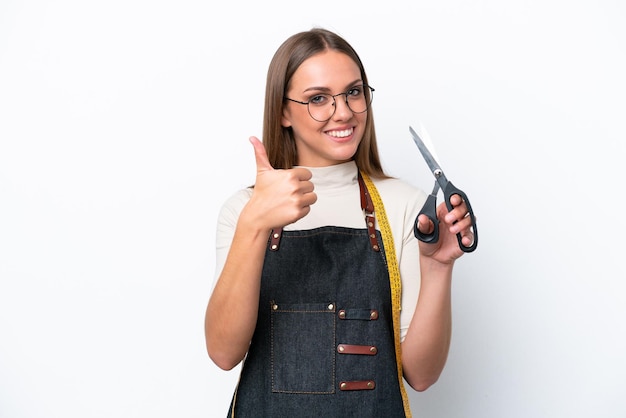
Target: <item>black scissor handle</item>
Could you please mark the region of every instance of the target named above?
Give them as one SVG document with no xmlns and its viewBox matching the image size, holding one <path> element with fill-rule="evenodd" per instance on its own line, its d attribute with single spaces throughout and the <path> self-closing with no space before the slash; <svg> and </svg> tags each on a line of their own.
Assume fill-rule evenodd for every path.
<svg viewBox="0 0 626 418">
<path fill-rule="evenodd" d="M 421 241 L 428 243 L 434 243 L 438 241 L 439 235 L 439 223 L 438 219 L 436 215 L 436 194 L 430 194 L 415 220 L 414 227 L 414 233 L 416 238 Z M 425 214 L 433 223 L 434 227 L 432 232 L 428 234 L 425 234 L 420 231 L 418 227 L 418 219 L 421 214 Z"/>
<path fill-rule="evenodd" d="M 463 245 L 462 241 L 462 237 L 460 233 L 456 233 L 459 246 L 461 250 L 467 253 L 473 251 L 477 248 L 478 240 L 478 235 L 475 216 L 468 198 L 464 192 L 457 188 L 449 181 L 443 191 L 445 203 L 450 212 L 453 208 L 452 204 L 450 201 L 452 195 L 459 195 L 465 203 L 471 220 L 474 239 L 470 246 Z"/>
</svg>

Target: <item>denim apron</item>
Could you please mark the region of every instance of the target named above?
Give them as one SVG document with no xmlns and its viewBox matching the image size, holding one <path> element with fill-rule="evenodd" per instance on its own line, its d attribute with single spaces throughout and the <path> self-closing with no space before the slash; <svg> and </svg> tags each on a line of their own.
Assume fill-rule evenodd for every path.
<svg viewBox="0 0 626 418">
<path fill-rule="evenodd" d="M 269 242 L 263 267 L 257 325 L 229 411 L 229 417 L 279 418 L 314 417 L 405 417 L 396 361 L 389 277 L 380 232 L 374 229 L 372 217 L 369 228 L 359 229 L 329 226 L 309 230 L 281 231 Z M 360 181 L 362 201 L 364 193 L 364 185 Z"/>
</svg>

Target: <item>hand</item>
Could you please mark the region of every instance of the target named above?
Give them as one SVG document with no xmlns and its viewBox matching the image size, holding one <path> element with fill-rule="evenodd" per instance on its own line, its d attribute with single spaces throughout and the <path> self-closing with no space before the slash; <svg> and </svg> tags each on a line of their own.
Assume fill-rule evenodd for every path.
<svg viewBox="0 0 626 418">
<path fill-rule="evenodd" d="M 459 247 L 456 234 L 460 232 L 462 239 L 463 246 L 469 246 L 473 243 L 472 223 L 465 203 L 460 195 L 452 195 L 450 199 L 453 209 L 449 212 L 444 202 L 437 207 L 437 217 L 440 221 L 439 228 L 439 240 L 435 243 L 425 243 L 420 241 L 420 252 L 422 256 L 429 257 L 434 261 L 445 264 L 451 264 L 465 253 Z M 422 233 L 427 234 L 431 233 L 435 227 L 426 215 L 420 215 L 418 218 L 418 228 Z"/>
<path fill-rule="evenodd" d="M 268 230 L 290 224 L 307 215 L 310 211 L 310 205 L 316 202 L 317 197 L 314 191 L 314 185 L 310 180 L 313 174 L 305 168 L 281 169 L 274 169 L 270 163 L 264 146 L 258 138 L 250 136 L 250 141 L 254 148 L 257 170 L 255 185 L 252 196 L 246 208 L 246 215 L 256 217 L 257 226 Z"/>
</svg>

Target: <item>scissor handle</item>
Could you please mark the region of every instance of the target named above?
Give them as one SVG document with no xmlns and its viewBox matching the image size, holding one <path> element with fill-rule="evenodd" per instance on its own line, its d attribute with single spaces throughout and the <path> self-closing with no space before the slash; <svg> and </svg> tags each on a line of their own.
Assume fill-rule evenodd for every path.
<svg viewBox="0 0 626 418">
<path fill-rule="evenodd" d="M 462 241 L 462 237 L 460 233 L 456 233 L 459 246 L 461 250 L 467 253 L 473 251 L 477 248 L 478 240 L 478 236 L 475 216 L 472 209 L 471 205 L 467 196 L 464 192 L 454 186 L 449 180 L 447 184 L 443 191 L 445 203 L 450 212 L 453 208 L 452 204 L 450 201 L 452 195 L 459 195 L 463 199 L 465 203 L 472 223 L 472 227 L 474 238 L 472 244 L 468 246 L 463 245 Z"/>
<path fill-rule="evenodd" d="M 434 243 L 438 241 L 439 235 L 439 230 L 438 226 L 439 222 L 436 213 L 436 194 L 430 194 L 427 199 L 415 220 L 414 227 L 414 233 L 416 238 L 421 241 L 428 243 Z M 423 214 L 425 215 L 433 222 L 434 228 L 431 233 L 427 234 L 421 232 L 418 227 L 418 217 Z"/>
</svg>

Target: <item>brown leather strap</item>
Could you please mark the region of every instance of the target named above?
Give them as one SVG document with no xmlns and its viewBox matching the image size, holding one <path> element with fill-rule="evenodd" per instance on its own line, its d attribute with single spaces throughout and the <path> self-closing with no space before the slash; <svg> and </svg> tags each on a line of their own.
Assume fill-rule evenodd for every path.
<svg viewBox="0 0 626 418">
<path fill-rule="evenodd" d="M 371 245 L 372 245 L 373 250 L 379 252 L 380 248 L 376 236 L 375 223 L 374 206 L 373 202 L 365 184 L 359 170 L 358 176 L 358 180 L 360 189 L 361 201 L 361 206 L 364 212 L 366 224 Z"/>
<path fill-rule="evenodd" d="M 282 228 L 276 228 L 271 231 L 270 238 L 270 250 L 273 251 L 278 251 L 281 237 L 282 235 Z"/>
<path fill-rule="evenodd" d="M 339 387 L 341 391 L 360 390 L 372 390 L 376 387 L 375 381 L 371 380 L 365 380 L 361 381 L 343 381 L 339 383 Z"/>
<path fill-rule="evenodd" d="M 358 176 L 358 180 L 360 189 L 361 199 L 361 208 L 367 213 L 374 213 L 374 206 L 368 191 L 365 185 L 359 170 Z"/>
<path fill-rule="evenodd" d="M 377 355 L 377 346 L 365 345 L 338 344 L 337 349 L 338 353 L 343 354 L 371 355 Z"/>
</svg>

